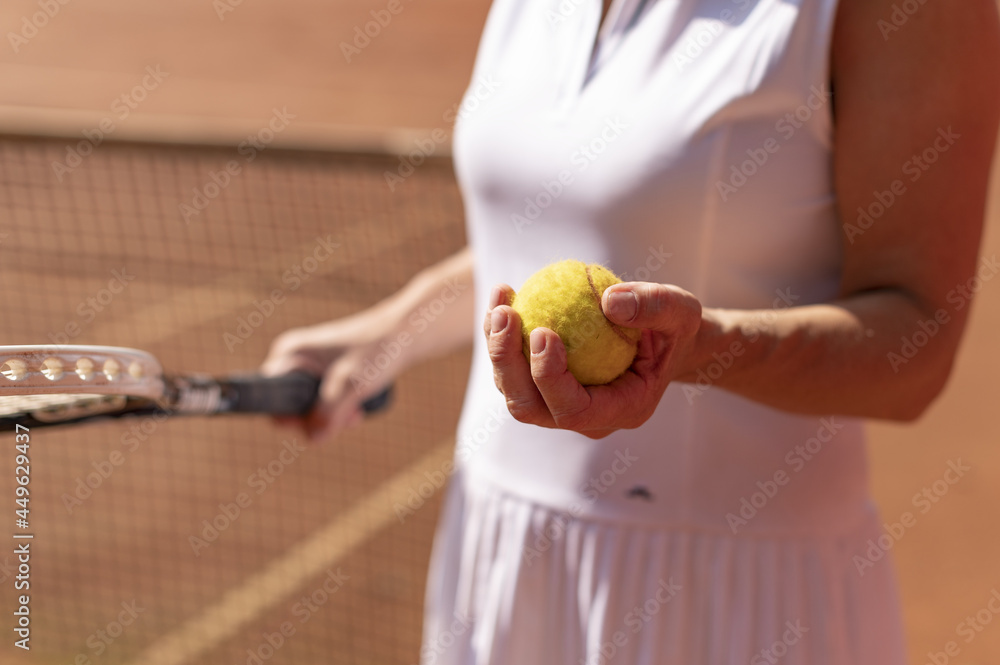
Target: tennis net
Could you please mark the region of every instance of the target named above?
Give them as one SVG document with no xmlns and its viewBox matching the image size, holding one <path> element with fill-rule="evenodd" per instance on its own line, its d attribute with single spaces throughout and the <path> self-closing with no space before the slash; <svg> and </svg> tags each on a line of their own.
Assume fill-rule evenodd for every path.
<svg viewBox="0 0 1000 665">
<path fill-rule="evenodd" d="M 418 659 L 424 579 L 438 502 L 468 365 L 467 353 L 409 371 L 397 381 L 394 407 L 333 442 L 309 447 L 296 431 L 276 427 L 266 418 L 130 420 L 34 432 L 32 452 L 31 652 L 4 647 L 14 663 L 256 664 L 415 663 Z M 257 367 L 274 336 L 286 329 L 351 314 L 391 294 L 422 268 L 464 246 L 460 203 L 448 158 L 429 158 L 400 172 L 397 155 L 106 142 L 74 157 L 76 142 L 51 138 L 0 136 L 0 344 L 99 344 L 137 347 L 154 353 L 170 370 L 220 374 Z M 14 454 L 0 459 L 0 497 L 13 508 Z M 0 557 L 0 576 L 11 590 L 17 560 L 9 546 Z M 3 612 L 12 626 L 15 594 L 3 593 Z"/>
</svg>

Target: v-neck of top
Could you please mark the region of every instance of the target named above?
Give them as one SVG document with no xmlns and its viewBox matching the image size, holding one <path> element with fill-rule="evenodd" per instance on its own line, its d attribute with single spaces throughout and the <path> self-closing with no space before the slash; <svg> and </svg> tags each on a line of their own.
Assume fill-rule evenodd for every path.
<svg viewBox="0 0 1000 665">
<path fill-rule="evenodd" d="M 573 61 L 565 79 L 562 91 L 562 107 L 572 106 L 574 101 L 585 89 L 589 83 L 619 47 L 624 37 L 637 20 L 647 0 L 611 0 L 605 16 L 603 0 L 593 0 L 580 10 L 585 12 L 580 28 L 580 42 L 574 52 Z"/>
<path fill-rule="evenodd" d="M 609 24 L 613 21 L 610 17 L 612 8 L 620 5 L 621 0 L 600 0 L 600 14 L 598 20 L 598 26 L 596 35 L 591 46 L 591 54 L 590 61 L 592 66 L 596 56 L 598 55 L 600 48 L 600 44 L 602 37 L 610 28 Z"/>
</svg>

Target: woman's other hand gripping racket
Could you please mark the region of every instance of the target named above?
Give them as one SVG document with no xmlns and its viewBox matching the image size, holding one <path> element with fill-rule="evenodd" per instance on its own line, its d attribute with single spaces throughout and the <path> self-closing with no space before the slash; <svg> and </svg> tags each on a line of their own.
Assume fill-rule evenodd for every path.
<svg viewBox="0 0 1000 665">
<path fill-rule="evenodd" d="M 363 324 L 355 316 L 312 326 L 288 330 L 274 340 L 261 370 L 264 375 L 273 376 L 303 373 L 320 378 L 316 401 L 303 415 L 277 416 L 278 421 L 284 424 L 301 426 L 310 440 L 318 441 L 333 437 L 344 430 L 360 424 L 366 415 L 387 407 L 391 399 L 392 382 L 400 368 L 392 366 L 401 359 L 390 357 L 388 362 L 378 356 L 385 351 L 361 330 Z"/>
</svg>

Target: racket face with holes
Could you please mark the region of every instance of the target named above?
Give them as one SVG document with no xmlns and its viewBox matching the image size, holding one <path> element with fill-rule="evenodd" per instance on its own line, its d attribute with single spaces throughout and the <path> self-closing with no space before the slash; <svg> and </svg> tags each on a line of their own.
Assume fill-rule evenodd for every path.
<svg viewBox="0 0 1000 665">
<path fill-rule="evenodd" d="M 163 394 L 162 367 L 150 353 L 123 347 L 38 345 L 34 346 L 0 346 L 0 396 L 24 395 L 85 394 L 124 395 L 157 399 Z"/>
<path fill-rule="evenodd" d="M 162 409 L 158 402 L 164 395 L 165 385 L 160 364 L 152 355 L 139 350 L 119 347 L 93 346 L 26 345 L 22 346 L 0 346 L 0 430 L 10 430 L 21 424 L 29 427 L 71 423 L 116 414 L 155 412 Z"/>
</svg>

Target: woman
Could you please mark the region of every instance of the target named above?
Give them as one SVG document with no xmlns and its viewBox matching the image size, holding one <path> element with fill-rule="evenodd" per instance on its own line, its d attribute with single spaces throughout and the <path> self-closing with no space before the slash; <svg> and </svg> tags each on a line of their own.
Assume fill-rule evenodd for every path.
<svg viewBox="0 0 1000 665">
<path fill-rule="evenodd" d="M 882 524 L 868 497 L 862 418 L 916 419 L 946 382 L 969 310 L 966 284 L 975 271 L 1000 99 L 994 71 L 1000 55 L 997 9 L 990 0 L 968 0 L 960 5 L 880 0 L 616 0 L 611 7 L 594 2 L 495 0 L 481 43 L 473 80 L 489 79 L 495 91 L 456 126 L 455 161 L 466 204 L 470 249 L 422 272 L 398 295 L 355 317 L 286 333 L 275 342 L 265 367 L 275 372 L 301 368 L 324 374 L 323 402 L 303 423 L 315 436 L 329 436 L 361 419 L 349 379 L 449 280 L 474 283 L 383 377 L 468 341 L 475 312 L 485 312 L 458 437 L 457 464 L 440 525 L 428 587 L 423 663 L 670 663 L 904 664 L 904 643 L 893 570 L 877 546 Z M 509 306 L 511 291 L 539 267 L 563 257 L 605 264 L 631 281 L 608 290 L 602 304 L 609 319 L 644 331 L 636 362 L 609 387 L 581 387 L 566 370 L 565 349 L 551 330 L 532 333 L 530 363 L 522 356 L 519 317 Z"/>
</svg>

